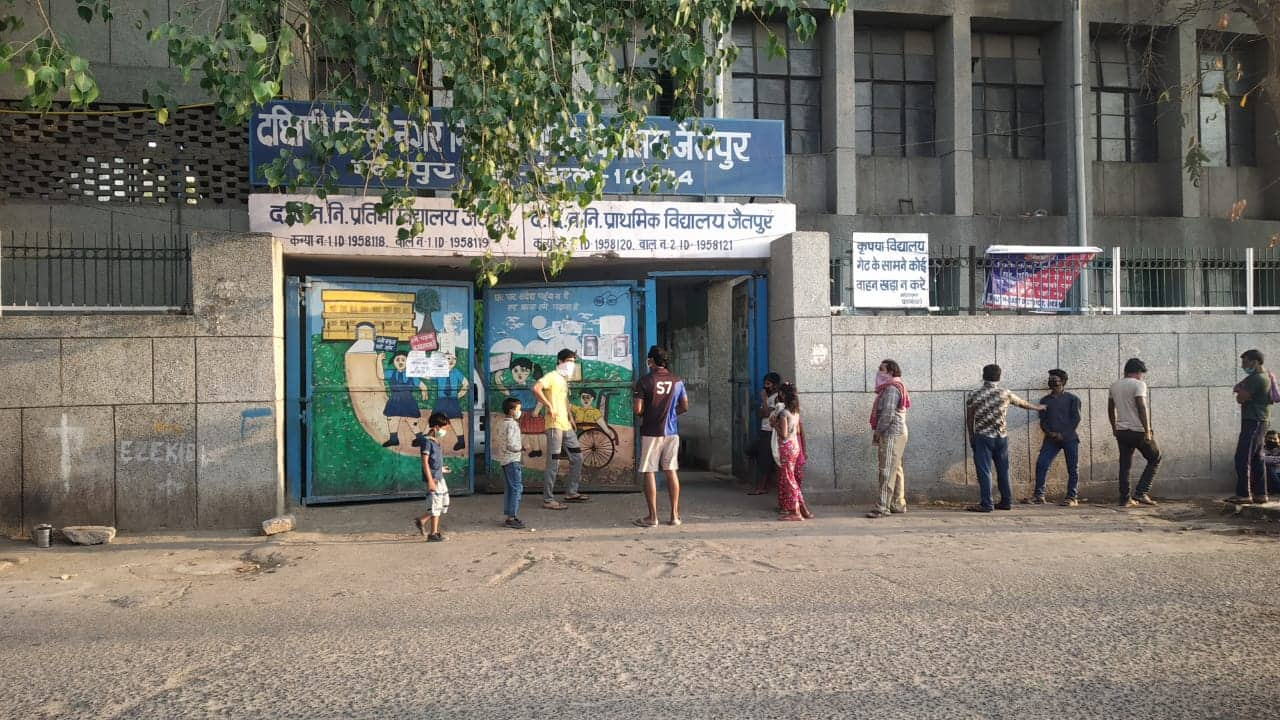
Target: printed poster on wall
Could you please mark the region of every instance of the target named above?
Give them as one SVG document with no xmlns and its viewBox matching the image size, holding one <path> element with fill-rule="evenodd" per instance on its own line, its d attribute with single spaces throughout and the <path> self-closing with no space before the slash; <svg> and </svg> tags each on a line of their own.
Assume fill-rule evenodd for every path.
<svg viewBox="0 0 1280 720">
<path fill-rule="evenodd" d="M 927 308 L 929 304 L 928 235 L 923 233 L 890 234 L 886 233 L 853 233 L 852 248 L 853 303 L 855 308 L 901 309 L 908 308 Z"/>
<path fill-rule="evenodd" d="M 1094 247 L 1064 246 L 992 246 L 986 250 L 987 272 L 984 307 L 996 309 L 1018 309 L 1057 312 L 1080 273 L 1102 249 Z"/>
<path fill-rule="evenodd" d="M 558 352 L 568 348 L 579 355 L 574 374 L 569 380 L 569 417 L 582 450 L 584 485 L 634 488 L 634 436 L 631 397 L 636 361 L 632 344 L 634 317 L 630 285 L 571 285 L 567 286 L 497 288 L 486 293 L 489 428 L 500 427 L 502 403 L 509 397 L 519 399 L 524 413 L 519 421 L 522 437 L 523 472 L 527 483 L 540 483 L 548 460 L 545 450 L 546 408 L 539 403 L 531 390 L 541 377 L 556 370 Z M 491 466 L 490 476 L 500 477 L 500 470 Z"/>
</svg>

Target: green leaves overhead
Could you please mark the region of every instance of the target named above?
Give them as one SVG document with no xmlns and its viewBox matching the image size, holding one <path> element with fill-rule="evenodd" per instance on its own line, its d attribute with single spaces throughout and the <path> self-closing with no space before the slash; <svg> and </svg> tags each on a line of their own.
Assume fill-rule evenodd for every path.
<svg viewBox="0 0 1280 720">
<path fill-rule="evenodd" d="M 717 102 L 710 79 L 729 68 L 738 51 L 724 41 L 736 19 L 757 22 L 784 14 L 791 29 L 805 39 L 817 29 L 814 17 L 795 0 L 348 0 L 226 0 L 214 19 L 208 3 L 174 3 L 169 19 L 149 29 L 148 38 L 164 45 L 173 67 L 199 82 L 228 126 L 244 126 L 256 105 L 284 94 L 298 99 L 317 94 L 365 110 L 383 122 L 372 136 L 351 128 L 311 137 L 317 158 L 281 158 L 259 169 L 273 187 L 325 196 L 336 189 L 330 160 L 344 154 L 359 158 L 392 186 L 380 199 L 388 207 L 412 202 L 408 183 L 413 154 L 399 144 L 385 118 L 396 107 L 421 124 L 429 124 L 432 105 L 447 106 L 446 120 L 460 137 L 462 179 L 454 191 L 454 202 L 476 214 L 496 241 L 514 236 L 508 220 L 517 207 L 536 208 L 554 218 L 565 205 L 583 205 L 600 197 L 605 165 L 639 142 L 635 133 L 662 95 L 676 121 L 704 115 Z M 70 86 L 73 100 L 85 104 L 98 95 L 91 71 L 59 46 L 49 31 L 42 52 L 17 62 L 32 108 L 48 108 L 61 87 Z M 176 108 L 167 88 L 152 88 L 147 97 L 162 123 Z M 477 281 L 492 285 L 506 267 L 491 255 L 476 262 Z M 108 0 L 77 0 L 78 12 L 92 20 L 110 15 Z M 548 269 L 556 273 L 571 256 L 568 244 L 547 249 Z M 585 182 L 567 182 L 551 168 L 577 165 L 587 174 Z M 670 187 L 672 178 L 655 171 L 645 176 L 652 192 Z M 0 45 L 0 63 L 13 54 L 10 45 Z M 836 0 L 830 11 L 844 12 L 847 0 Z M 579 126 L 576 114 L 595 121 Z"/>
</svg>

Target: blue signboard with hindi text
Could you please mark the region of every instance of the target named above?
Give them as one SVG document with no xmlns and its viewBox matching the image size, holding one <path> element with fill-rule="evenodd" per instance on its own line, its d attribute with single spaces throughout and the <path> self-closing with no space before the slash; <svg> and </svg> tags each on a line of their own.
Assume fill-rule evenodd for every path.
<svg viewBox="0 0 1280 720">
<path fill-rule="evenodd" d="M 663 117 L 647 117 L 638 146 L 606 168 L 604 194 L 649 194 L 649 180 L 657 167 L 671 171 L 676 186 L 663 185 L 658 192 L 669 195 L 785 197 L 785 150 L 783 122 L 775 120 L 702 119 L 698 128 Z M 310 162 L 312 138 L 340 130 L 364 130 L 371 142 L 397 144 L 410 160 L 408 186 L 413 189 L 450 190 L 459 179 L 460 137 L 446 124 L 443 109 L 433 108 L 429 123 L 412 122 L 404 113 L 393 112 L 384 124 L 374 122 L 366 112 L 356 111 L 345 105 L 318 102 L 272 101 L 260 107 L 251 117 L 249 130 L 250 180 L 253 186 L 267 185 L 259 167 L 287 153 Z M 341 156 L 329 159 L 329 166 L 338 171 L 339 186 L 364 188 L 367 184 L 358 158 Z M 553 171 L 569 178 L 582 178 L 586 173 L 578 167 L 557 167 Z M 662 160 L 653 155 L 654 145 L 666 147 Z"/>
</svg>

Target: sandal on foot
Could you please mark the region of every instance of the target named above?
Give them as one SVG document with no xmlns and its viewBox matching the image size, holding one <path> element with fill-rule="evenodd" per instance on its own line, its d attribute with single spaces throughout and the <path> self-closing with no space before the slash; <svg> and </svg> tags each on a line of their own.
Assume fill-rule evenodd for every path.
<svg viewBox="0 0 1280 720">
<path fill-rule="evenodd" d="M 779 521 L 790 522 L 800 522 L 805 519 L 797 513 L 781 513 L 778 518 Z"/>
<path fill-rule="evenodd" d="M 632 524 L 638 527 L 647 528 L 656 527 L 658 524 L 656 520 L 651 522 L 645 518 L 637 518 L 632 521 Z"/>
<path fill-rule="evenodd" d="M 567 506 L 557 501 L 544 501 L 542 505 L 543 509 L 556 510 L 566 510 Z"/>
<path fill-rule="evenodd" d="M 590 497 L 582 494 L 577 495 L 569 496 L 564 497 L 566 502 L 575 503 L 584 503 L 590 501 Z"/>
<path fill-rule="evenodd" d="M 667 525 L 672 526 L 679 526 L 683 524 L 680 518 L 676 518 L 666 522 Z"/>
</svg>

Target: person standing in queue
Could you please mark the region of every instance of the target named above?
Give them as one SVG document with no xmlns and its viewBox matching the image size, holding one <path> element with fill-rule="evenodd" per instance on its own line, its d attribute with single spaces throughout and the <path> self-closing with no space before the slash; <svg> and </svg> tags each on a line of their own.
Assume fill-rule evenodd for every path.
<svg viewBox="0 0 1280 720">
<path fill-rule="evenodd" d="M 777 468 L 773 455 L 773 428 L 770 419 L 778 399 L 778 390 L 781 383 L 781 376 L 775 372 L 770 372 L 764 376 L 759 396 L 759 406 L 756 413 L 760 421 L 760 426 L 755 440 L 754 455 L 756 463 L 757 484 L 748 495 L 761 495 L 765 494 Z"/>
<path fill-rule="evenodd" d="M 635 383 L 633 394 L 633 412 L 640 420 L 641 447 L 640 470 L 644 475 L 644 491 L 648 512 L 647 516 L 632 521 L 638 527 L 653 527 L 658 524 L 657 505 L 656 472 L 664 472 L 671 504 L 670 525 L 678 527 L 681 523 L 679 511 L 680 486 L 677 472 L 680 441 L 678 433 L 677 416 L 688 411 L 689 401 L 684 382 L 668 370 L 669 356 L 665 349 L 653 345 L 648 351 L 647 358 L 649 373 Z"/>
<path fill-rule="evenodd" d="M 579 489 L 583 460 L 581 449 L 570 415 L 568 399 L 568 379 L 574 376 L 577 356 L 574 351 L 566 348 L 557 353 L 557 366 L 555 370 L 546 374 L 533 385 L 533 393 L 545 411 L 546 460 L 543 491 L 543 505 L 544 509 L 563 510 L 567 507 L 555 499 L 554 490 L 558 472 L 559 458 L 562 448 L 567 455 L 570 467 L 566 482 L 565 501 L 576 503 L 587 502 L 589 497 L 580 493 Z"/>
</svg>

